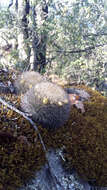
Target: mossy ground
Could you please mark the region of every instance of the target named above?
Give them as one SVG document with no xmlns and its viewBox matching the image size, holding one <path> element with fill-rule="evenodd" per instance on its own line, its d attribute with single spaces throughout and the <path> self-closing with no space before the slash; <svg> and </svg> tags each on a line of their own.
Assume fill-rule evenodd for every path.
<svg viewBox="0 0 107 190">
<path fill-rule="evenodd" d="M 73 107 L 71 109 L 71 115 L 69 120 L 64 126 L 59 129 L 55 131 L 48 131 L 39 126 L 39 130 L 42 136 L 47 149 L 51 148 L 57 148 L 64 147 L 64 155 L 67 162 L 67 167 L 70 168 L 75 167 L 77 171 L 84 179 L 89 180 L 95 180 L 96 185 L 103 186 L 107 186 L 107 98 L 103 97 L 97 92 L 90 89 L 86 87 L 80 86 L 80 88 L 84 88 L 91 96 L 90 101 L 86 101 L 84 104 L 85 108 L 85 113 L 82 114 L 77 108 Z M 29 179 L 33 176 L 34 172 L 39 170 L 45 162 L 45 155 L 37 133 L 29 123 L 23 117 L 0 104 L 0 132 L 3 131 L 12 135 L 11 141 L 8 137 L 2 137 L 0 144 L 0 190 L 14 190 L 21 186 Z M 6 94 L 8 95 L 0 94 L 6 101 L 10 102 L 20 109 L 20 97 L 12 95 Z M 18 140 L 20 136 L 26 137 L 28 142 L 30 146 L 27 144 L 22 143 Z"/>
</svg>

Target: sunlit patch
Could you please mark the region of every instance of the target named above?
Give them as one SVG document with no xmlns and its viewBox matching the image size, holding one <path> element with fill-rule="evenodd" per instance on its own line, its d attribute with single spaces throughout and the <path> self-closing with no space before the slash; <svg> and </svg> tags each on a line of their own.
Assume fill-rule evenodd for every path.
<svg viewBox="0 0 107 190">
<path fill-rule="evenodd" d="M 59 101 L 58 104 L 60 106 L 64 105 L 63 104 L 63 103 Z"/>
<path fill-rule="evenodd" d="M 25 80 L 21 80 L 20 83 L 20 84 L 24 84 L 25 82 Z"/>
<path fill-rule="evenodd" d="M 66 99 L 65 98 L 64 103 L 68 103 L 68 100 Z"/>
<path fill-rule="evenodd" d="M 43 104 L 47 104 L 48 102 L 48 98 L 43 98 Z"/>
<path fill-rule="evenodd" d="M 33 87 L 31 83 L 29 86 L 29 89 Z"/>
<path fill-rule="evenodd" d="M 36 90 L 40 87 L 39 86 L 37 83 L 35 86 L 35 90 Z"/>
</svg>

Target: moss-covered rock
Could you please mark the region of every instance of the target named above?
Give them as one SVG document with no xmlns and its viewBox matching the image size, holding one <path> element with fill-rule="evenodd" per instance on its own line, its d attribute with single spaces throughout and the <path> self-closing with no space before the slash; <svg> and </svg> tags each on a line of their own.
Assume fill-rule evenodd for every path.
<svg viewBox="0 0 107 190">
<path fill-rule="evenodd" d="M 69 128 L 69 133 L 71 133 L 72 139 L 66 146 L 66 151 L 67 153 L 65 154 L 69 164 L 69 167 L 74 167 L 80 175 L 80 176 L 89 181 L 92 181 L 95 185 L 100 186 L 107 186 L 107 98 L 106 98 L 102 96 L 96 91 L 91 90 L 91 89 L 86 87 L 80 86 L 80 88 L 84 88 L 91 96 L 91 97 L 90 101 L 85 102 L 85 112 L 86 113 L 82 114 L 75 108 L 72 109 L 70 119 L 67 124 Z"/>
</svg>

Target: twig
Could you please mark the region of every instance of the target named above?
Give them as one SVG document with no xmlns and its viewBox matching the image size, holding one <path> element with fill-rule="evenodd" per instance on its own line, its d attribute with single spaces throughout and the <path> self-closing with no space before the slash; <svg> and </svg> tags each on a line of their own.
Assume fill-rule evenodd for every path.
<svg viewBox="0 0 107 190">
<path fill-rule="evenodd" d="M 95 37 L 100 36 L 106 36 L 107 34 L 107 33 L 102 32 L 101 34 L 100 32 L 95 34 L 93 33 L 92 33 L 84 35 L 82 36 L 84 37 L 97 36 Z"/>
<path fill-rule="evenodd" d="M 55 177 L 53 173 L 52 175 L 51 168 L 51 167 L 49 163 L 48 158 L 46 153 L 47 153 L 46 147 L 42 139 L 42 138 L 41 134 L 40 134 L 38 129 L 34 122 L 31 120 L 33 119 L 31 119 L 23 112 L 19 110 L 13 106 L 8 103 L 0 97 L 0 102 L 7 107 L 14 111 L 22 116 L 27 120 L 28 120 L 33 127 L 38 133 L 39 138 L 42 145 L 43 149 L 44 150 L 47 162 L 47 165 L 53 179 L 54 185 L 55 183 L 56 190 L 57 190 L 56 182 L 56 178 Z"/>
<path fill-rule="evenodd" d="M 23 112 L 19 110 L 5 101 L 0 97 L 0 102 L 4 105 L 17 113 L 21 115 L 27 120 L 28 120 L 36 131 L 37 131 L 42 145 L 45 153 L 46 153 L 46 148 L 41 136 L 37 127 L 33 121 Z"/>
<path fill-rule="evenodd" d="M 65 53 L 65 55 L 70 54 L 77 53 L 81 53 L 93 50 L 96 48 L 105 46 L 106 44 L 107 46 L 106 42 L 105 44 L 98 44 L 94 46 L 95 45 L 87 47 L 84 49 L 71 50 L 67 50 L 61 49 L 54 51 L 48 51 L 48 53 L 54 52 L 61 53 Z"/>
</svg>

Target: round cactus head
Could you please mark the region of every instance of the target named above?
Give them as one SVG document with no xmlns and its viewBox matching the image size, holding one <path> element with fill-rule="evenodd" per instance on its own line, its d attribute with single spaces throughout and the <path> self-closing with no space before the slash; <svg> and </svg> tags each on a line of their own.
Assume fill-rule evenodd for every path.
<svg viewBox="0 0 107 190">
<path fill-rule="evenodd" d="M 18 77 L 14 84 L 14 85 L 16 89 L 16 91 L 19 95 L 19 93 L 24 93 L 28 91 L 26 90 L 28 90 L 38 83 L 43 81 L 45 80 L 43 76 L 37 72 L 31 71 L 28 71 L 24 72 L 20 75 Z"/>
<path fill-rule="evenodd" d="M 26 93 L 22 96 L 21 101 L 21 106 L 24 111 L 32 115 L 33 120 L 40 124 L 44 127 L 51 129 L 57 128 L 64 125 L 64 123 L 68 120 L 70 112 L 70 108 L 71 108 L 68 94 L 59 86 L 50 82 L 42 82 L 40 83 L 39 83 L 32 88 Z"/>
</svg>

